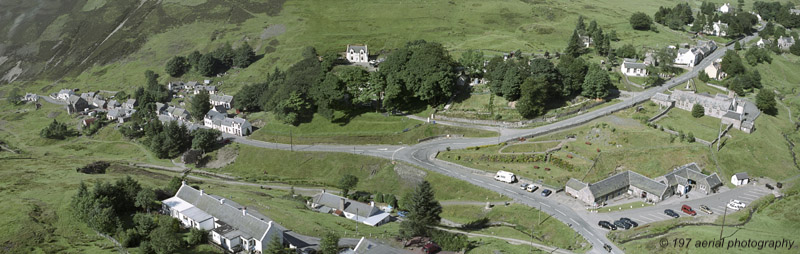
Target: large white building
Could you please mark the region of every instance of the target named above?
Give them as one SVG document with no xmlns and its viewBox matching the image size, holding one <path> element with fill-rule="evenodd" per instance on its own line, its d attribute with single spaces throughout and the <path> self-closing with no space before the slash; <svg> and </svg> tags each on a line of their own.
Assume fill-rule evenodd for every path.
<svg viewBox="0 0 800 254">
<path fill-rule="evenodd" d="M 249 211 L 243 206 L 219 196 L 211 195 L 191 187 L 184 182 L 174 197 L 162 201 L 162 212 L 178 219 L 184 227 L 211 231 L 211 241 L 228 252 L 236 253 L 240 252 L 249 253 L 263 253 L 270 241 L 277 237 L 282 243 L 286 229 L 276 223 L 269 218 L 255 211 Z"/>
<path fill-rule="evenodd" d="M 226 108 L 224 109 L 230 109 L 232 108 L 233 96 L 227 95 L 219 95 L 213 94 L 209 96 L 210 104 L 213 106 L 222 106 Z"/>
<path fill-rule="evenodd" d="M 369 53 L 367 45 L 360 46 L 356 45 L 347 45 L 346 54 L 346 58 L 349 62 L 354 63 L 365 63 L 369 62 Z"/>
<path fill-rule="evenodd" d="M 252 127 L 250 123 L 245 119 L 237 117 L 232 118 L 228 117 L 226 113 L 217 111 L 216 108 L 212 108 L 205 116 L 203 120 L 203 124 L 207 127 L 218 130 L 224 133 L 227 133 L 239 136 L 246 136 L 252 133 Z"/>
<path fill-rule="evenodd" d="M 659 105 L 666 106 L 672 105 L 682 110 L 691 111 L 695 104 L 703 106 L 705 115 L 720 119 L 723 124 L 731 124 L 733 128 L 740 130 L 746 133 L 751 133 L 754 129 L 754 122 L 759 114 L 757 108 L 749 109 L 746 108 L 754 106 L 732 95 L 715 94 L 715 96 L 705 93 L 695 93 L 691 91 L 674 90 L 670 96 L 659 92 L 650 99 Z M 754 112 L 745 112 L 747 111 L 756 111 Z"/>
<path fill-rule="evenodd" d="M 644 77 L 648 75 L 647 68 L 646 70 L 647 64 L 643 63 L 639 63 L 634 59 L 624 59 L 620 70 L 624 75 L 629 76 Z"/>
</svg>

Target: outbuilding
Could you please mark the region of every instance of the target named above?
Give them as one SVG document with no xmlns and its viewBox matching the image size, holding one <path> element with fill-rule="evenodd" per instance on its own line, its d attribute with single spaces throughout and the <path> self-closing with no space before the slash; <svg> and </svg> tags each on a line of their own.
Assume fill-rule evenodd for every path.
<svg viewBox="0 0 800 254">
<path fill-rule="evenodd" d="M 731 178 L 731 183 L 735 185 L 736 186 L 745 185 L 749 183 L 749 175 L 745 172 L 735 173 Z"/>
</svg>

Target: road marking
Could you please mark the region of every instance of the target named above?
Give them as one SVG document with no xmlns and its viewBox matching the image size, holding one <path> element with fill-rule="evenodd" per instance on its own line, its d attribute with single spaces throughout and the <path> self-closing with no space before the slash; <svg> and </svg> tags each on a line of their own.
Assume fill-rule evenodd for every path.
<svg viewBox="0 0 800 254">
<path fill-rule="evenodd" d="M 559 210 L 555 210 L 563 216 L 566 216 L 566 214 L 565 214 Z"/>
<path fill-rule="evenodd" d="M 754 199 L 760 198 L 758 197 L 760 196 L 748 194 L 744 194 L 741 196 L 748 197 Z"/>
<path fill-rule="evenodd" d="M 593 237 L 596 237 L 592 232 L 587 230 L 586 232 Z"/>
<path fill-rule="evenodd" d="M 474 181 L 479 182 L 485 184 L 485 182 L 481 180 L 477 179 L 474 179 Z"/>
<path fill-rule="evenodd" d="M 389 149 L 387 148 L 381 148 L 376 150 L 382 151 L 386 151 Z"/>
<path fill-rule="evenodd" d="M 548 208 L 550 208 L 552 207 L 544 203 L 539 203 L 542 205 Z"/>
</svg>

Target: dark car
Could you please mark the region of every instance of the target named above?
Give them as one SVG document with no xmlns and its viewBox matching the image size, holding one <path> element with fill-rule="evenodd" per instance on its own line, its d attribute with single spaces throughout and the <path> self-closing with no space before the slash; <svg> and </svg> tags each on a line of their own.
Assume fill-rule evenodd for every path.
<svg viewBox="0 0 800 254">
<path fill-rule="evenodd" d="M 426 244 L 425 244 L 423 248 L 423 252 L 427 254 L 432 254 L 437 253 L 442 250 L 441 249 L 437 244 L 430 242 Z"/>
<path fill-rule="evenodd" d="M 612 247 L 610 245 L 606 244 L 604 244 L 603 248 L 610 253 L 612 251 Z"/>
<path fill-rule="evenodd" d="M 616 226 L 607 221 L 599 221 L 598 225 L 603 228 L 611 230 L 616 230 L 617 228 Z"/>
<path fill-rule="evenodd" d="M 686 205 L 682 205 L 681 210 L 685 213 L 694 216 L 697 214 L 690 206 Z"/>
<path fill-rule="evenodd" d="M 548 189 L 544 189 L 543 191 L 542 189 L 541 195 L 545 197 L 549 196 L 552 192 L 552 191 Z"/>
<path fill-rule="evenodd" d="M 675 218 L 677 218 L 681 216 L 675 212 L 674 211 L 670 209 L 666 209 L 665 211 L 664 209 L 664 213 L 669 216 Z"/>
<path fill-rule="evenodd" d="M 625 222 L 621 220 L 618 220 L 614 222 L 614 225 L 621 229 L 623 228 L 627 230 L 628 229 L 630 229 L 632 225 Z"/>
<path fill-rule="evenodd" d="M 524 183 L 520 185 L 520 187 L 522 190 L 526 190 L 528 186 L 528 184 L 526 183 Z"/>
<path fill-rule="evenodd" d="M 634 227 L 638 227 L 638 223 L 628 218 L 624 217 L 623 217 L 621 218 L 620 219 L 620 220 L 629 224 Z"/>
</svg>

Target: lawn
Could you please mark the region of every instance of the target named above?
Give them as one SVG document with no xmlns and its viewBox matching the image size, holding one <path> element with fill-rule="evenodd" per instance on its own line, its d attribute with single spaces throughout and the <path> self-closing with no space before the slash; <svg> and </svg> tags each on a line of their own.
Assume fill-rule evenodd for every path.
<svg viewBox="0 0 800 254">
<path fill-rule="evenodd" d="M 504 226 L 488 227 L 470 232 L 490 235 L 494 235 L 530 241 L 531 237 L 530 233 L 533 229 L 533 237 L 535 242 L 543 244 L 580 252 L 589 248 L 588 244 L 584 238 L 579 236 L 565 224 L 555 219 L 551 218 L 545 213 L 540 213 L 537 209 L 522 205 L 517 204 L 513 204 L 509 206 L 496 206 L 490 210 L 486 210 L 483 206 L 467 205 L 460 205 L 444 206 L 441 217 L 462 224 L 473 222 L 481 219 L 486 218 L 493 222 L 504 222 L 515 226 Z"/>
<path fill-rule="evenodd" d="M 627 242 L 618 246 L 627 252 L 649 252 L 674 253 L 678 252 L 683 253 L 751 253 L 755 252 L 782 253 L 796 253 L 797 244 L 796 237 L 800 232 L 798 228 L 798 209 L 800 209 L 800 198 L 797 194 L 797 184 L 790 193 L 782 199 L 775 199 L 770 197 L 762 198 L 759 203 L 765 204 L 774 199 L 774 202 L 758 209 L 751 221 L 742 226 L 726 226 L 721 233 L 726 240 L 724 248 L 697 248 L 693 245 L 684 250 L 674 247 L 663 247 L 658 244 L 661 239 L 690 238 L 694 241 L 703 240 L 719 240 L 721 226 L 688 226 L 666 231 L 663 236 Z M 785 247 L 778 249 L 766 247 L 762 250 L 751 248 L 727 248 L 728 241 L 737 240 L 773 240 L 780 241 L 784 239 L 795 241 L 794 250 L 789 250 Z M 740 211 L 726 217 L 725 225 L 739 224 L 746 220 L 747 211 Z M 611 235 L 620 233 L 616 239 L 627 239 L 627 236 L 642 234 L 653 229 L 639 227 L 629 232 L 616 232 Z M 657 232 L 662 232 L 670 226 L 670 222 L 660 222 L 650 225 L 650 227 L 662 226 Z M 719 216 L 714 223 L 720 225 L 723 217 Z"/>
<path fill-rule="evenodd" d="M 620 205 L 619 205 L 607 207 L 603 207 L 596 210 L 600 213 L 611 212 L 620 211 L 624 210 L 633 209 L 639 208 L 647 206 L 651 206 L 654 204 L 645 203 L 641 201 L 637 201 Z"/>
<path fill-rule="evenodd" d="M 710 142 L 711 141 L 717 138 L 720 129 L 726 127 L 721 124 L 721 119 L 708 116 L 703 116 L 699 118 L 696 118 L 691 115 L 691 112 L 676 108 L 672 108 L 666 115 L 655 122 L 657 124 L 669 129 L 677 131 L 681 131 L 686 134 L 691 133 L 696 137 Z"/>
<path fill-rule="evenodd" d="M 304 123 L 297 126 L 285 124 L 277 120 L 270 113 L 260 112 L 252 114 L 247 118 L 257 126 L 262 126 L 249 137 L 253 139 L 271 142 L 283 143 L 306 144 L 332 143 L 339 144 L 417 144 L 419 139 L 447 134 L 462 135 L 469 137 L 490 137 L 499 135 L 494 132 L 458 127 L 435 124 L 428 124 L 402 116 L 390 116 L 377 113 L 365 113 L 355 117 L 346 123 L 333 123 L 317 114 L 310 123 Z"/>
</svg>

